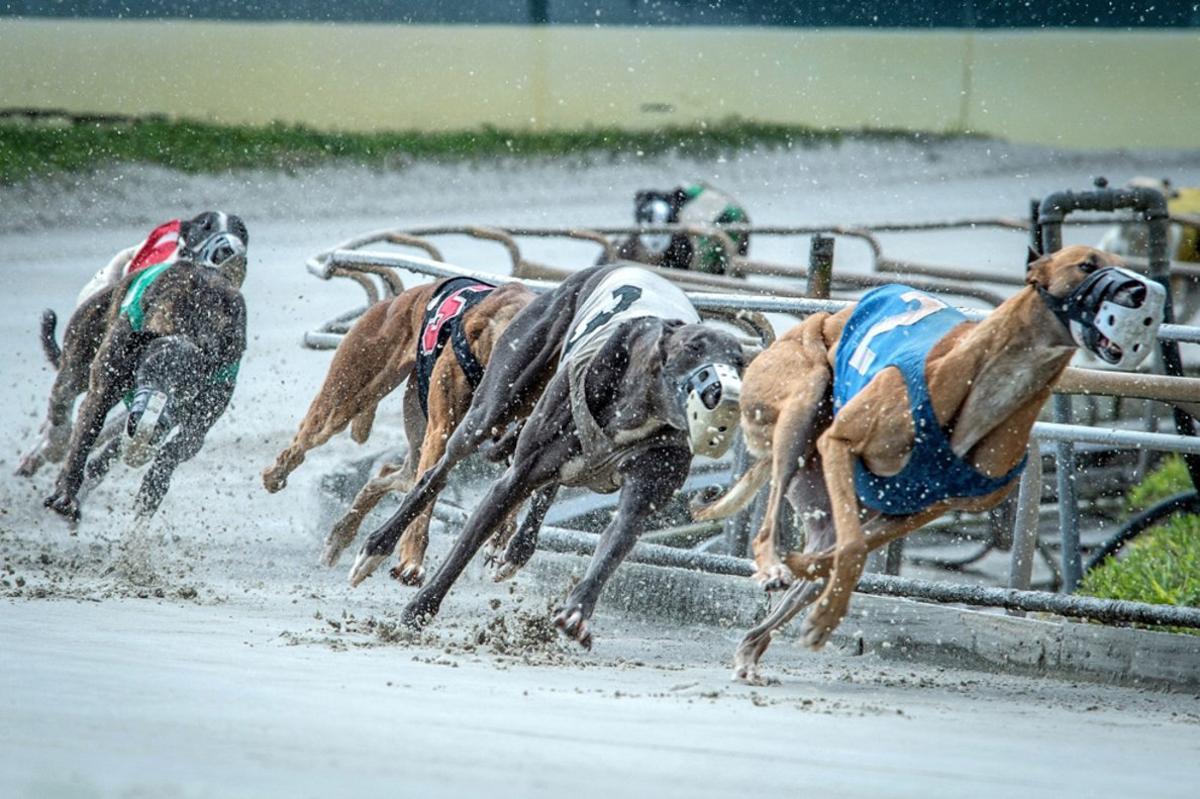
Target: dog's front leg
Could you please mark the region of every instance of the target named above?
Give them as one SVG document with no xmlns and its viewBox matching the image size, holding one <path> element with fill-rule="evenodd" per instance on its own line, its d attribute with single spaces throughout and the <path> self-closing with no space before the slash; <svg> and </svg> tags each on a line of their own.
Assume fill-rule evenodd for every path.
<svg viewBox="0 0 1200 799">
<path fill-rule="evenodd" d="M 818 446 L 822 458 L 825 480 L 831 503 L 836 531 L 836 542 L 833 567 L 825 589 L 814 608 L 804 620 L 801 630 L 803 643 L 815 650 L 824 646 L 846 613 L 852 593 L 865 565 L 868 549 L 859 519 L 859 506 L 853 479 L 853 455 L 850 441 L 837 435 L 837 425 L 819 439 Z"/>
<path fill-rule="evenodd" d="M 664 447 L 640 453 L 621 466 L 624 479 L 616 515 L 602 534 L 585 576 L 570 594 L 554 618 L 555 625 L 565 634 L 587 649 L 591 646 L 592 634 L 588 623 L 605 583 L 635 543 L 649 515 L 664 504 L 683 486 L 691 461 L 691 452 L 684 448 Z"/>
</svg>

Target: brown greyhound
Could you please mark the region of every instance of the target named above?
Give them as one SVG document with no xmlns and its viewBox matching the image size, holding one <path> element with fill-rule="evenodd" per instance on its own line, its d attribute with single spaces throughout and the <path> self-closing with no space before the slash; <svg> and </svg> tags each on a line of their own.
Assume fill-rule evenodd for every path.
<svg viewBox="0 0 1200 799">
<path fill-rule="evenodd" d="M 758 680 L 757 665 L 774 631 L 815 601 L 802 627 L 802 641 L 812 649 L 822 648 L 842 619 L 869 552 L 911 532 L 950 510 L 981 511 L 997 505 L 1018 481 L 1032 426 L 1053 384 L 1080 345 L 1114 365 L 1130 369 L 1152 350 L 1166 295 L 1162 287 L 1120 267 L 1119 257 L 1078 245 L 1028 262 L 1026 287 L 977 324 L 930 296 L 899 285 L 879 288 L 837 314 L 817 313 L 800 323 L 753 361 L 745 375 L 740 420 L 749 450 L 761 458 L 725 496 L 697 512 L 699 519 L 721 518 L 744 506 L 771 475 L 767 515 L 754 543 L 757 580 L 772 588 L 795 580 L 776 609 L 744 638 L 735 655 L 736 679 Z M 786 496 L 807 528 L 805 551 L 779 558 L 775 546 L 781 501 Z"/>
<path fill-rule="evenodd" d="M 496 340 L 517 313 L 533 299 L 533 294 L 521 284 L 509 283 L 496 287 L 470 278 L 452 278 L 417 287 L 370 307 L 349 331 L 337 349 L 324 382 L 306 414 L 293 441 L 263 473 L 264 486 L 273 493 L 285 487 L 288 475 L 303 462 L 306 452 L 321 445 L 350 424 L 352 437 L 358 444 L 368 440 L 379 402 L 411 375 L 404 400 L 404 424 L 410 452 L 404 466 L 387 465 L 359 491 L 350 508 L 329 534 L 321 562 L 331 567 L 354 538 L 365 516 L 391 491 L 405 491 L 441 457 L 446 442 L 465 414 Z M 393 573 L 403 583 L 420 586 L 424 578 L 423 564 L 431 515 L 428 510 L 407 527 L 397 547 L 399 562 Z"/>
</svg>

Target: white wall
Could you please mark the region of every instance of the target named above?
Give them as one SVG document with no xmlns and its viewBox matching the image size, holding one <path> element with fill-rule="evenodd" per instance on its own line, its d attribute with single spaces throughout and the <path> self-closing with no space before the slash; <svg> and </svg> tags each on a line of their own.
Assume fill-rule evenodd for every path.
<svg viewBox="0 0 1200 799">
<path fill-rule="evenodd" d="M 483 124 L 528 129 L 687 124 L 735 115 L 756 120 L 821 126 L 968 129 L 1022 141 L 1085 147 L 1200 147 L 1200 35 L 1193 31 L 953 31 L 715 28 L 503 27 L 0 19 L 0 107 L 26 106 L 130 114 L 160 112 L 226 123 L 302 122 L 316 127 L 360 130 L 473 128 Z"/>
</svg>

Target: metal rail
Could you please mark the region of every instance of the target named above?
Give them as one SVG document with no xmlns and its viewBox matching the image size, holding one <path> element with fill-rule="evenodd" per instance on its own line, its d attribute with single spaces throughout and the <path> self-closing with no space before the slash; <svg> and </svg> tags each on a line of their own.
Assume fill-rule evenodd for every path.
<svg viewBox="0 0 1200 799">
<path fill-rule="evenodd" d="M 369 250 L 351 250 L 339 249 L 329 253 L 328 258 L 317 266 L 310 264 L 310 270 L 320 276 L 332 268 L 339 267 L 344 269 L 389 267 L 437 277 L 464 276 L 495 282 L 503 282 L 519 280 L 515 277 L 461 267 L 413 255 Z M 805 315 L 821 312 L 835 313 L 854 304 L 852 300 L 815 299 L 800 297 L 769 296 L 701 291 L 692 291 L 687 294 L 698 309 L 715 309 L 738 310 Z M 1200 327 L 1173 324 L 1160 326 L 1159 340 L 1200 343 Z M 522 283 L 535 292 L 550 291 L 558 284 L 553 280 L 520 279 Z M 988 312 L 979 309 L 963 307 L 959 309 L 972 321 L 979 321 L 986 317 Z M 757 285 L 746 288 L 761 289 Z"/>
<path fill-rule="evenodd" d="M 1200 628 L 1200 609 L 1013 589 L 955 584 L 864 572 L 855 590 L 865 594 L 923 599 L 935 602 L 1002 608 L 1015 611 L 1052 613 L 1057 615 L 1114 623 Z M 751 577 L 756 568 L 752 560 L 638 541 L 625 559 L 631 562 L 741 577 Z M 539 535 L 538 547 L 558 552 L 591 556 L 601 536 L 597 534 L 544 525 Z M 463 510 L 441 501 L 435 508 L 435 516 L 459 524 L 469 515 Z"/>
</svg>

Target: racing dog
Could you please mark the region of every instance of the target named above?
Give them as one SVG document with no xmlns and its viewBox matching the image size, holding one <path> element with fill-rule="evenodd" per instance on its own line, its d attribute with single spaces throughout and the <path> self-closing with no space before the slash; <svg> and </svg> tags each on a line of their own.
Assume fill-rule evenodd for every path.
<svg viewBox="0 0 1200 799">
<path fill-rule="evenodd" d="M 520 310 L 532 300 L 533 294 L 517 282 L 496 286 L 468 278 L 452 278 L 414 288 L 369 308 L 340 342 L 324 383 L 311 404 L 292 443 L 280 453 L 275 463 L 263 472 L 264 487 L 273 494 L 285 487 L 288 475 L 303 462 L 306 452 L 321 445 L 350 424 L 352 438 L 359 443 L 367 441 L 379 402 L 411 375 L 404 401 L 404 419 L 410 454 L 403 468 L 388 465 L 357 494 L 350 509 L 329 534 L 321 561 L 330 567 L 353 540 L 363 519 L 388 492 L 405 490 L 441 457 L 445 444 L 466 411 L 499 336 Z M 431 515 L 428 509 L 408 526 L 399 542 L 398 580 L 417 586 L 424 580 L 423 561 Z"/>
<path fill-rule="evenodd" d="M 857 304 L 834 315 L 815 314 L 788 332 L 758 358 L 747 372 L 741 410 L 742 428 L 750 451 L 762 458 L 726 496 L 696 515 L 716 519 L 744 505 L 771 475 L 768 512 L 754 546 L 758 580 L 772 586 L 795 580 L 776 609 L 743 639 L 735 656 L 736 678 L 756 680 L 758 662 L 775 630 L 816 600 L 801 629 L 802 641 L 815 650 L 824 645 L 845 614 L 868 552 L 912 531 L 950 510 L 982 511 L 998 504 L 1015 485 L 1024 465 L 1030 430 L 1053 384 L 1080 345 L 1114 366 L 1131 369 L 1150 353 L 1163 315 L 1165 289 L 1120 266 L 1116 256 L 1076 245 L 1029 261 L 1026 286 L 981 322 L 973 323 L 938 299 L 904 286 L 885 286 L 868 293 Z M 785 571 L 774 549 L 781 502 L 785 494 L 806 524 L 805 552 L 787 555 Z"/>
<path fill-rule="evenodd" d="M 215 251 L 216 266 L 191 251 L 128 276 L 112 290 L 105 333 L 91 362 L 87 392 L 71 434 L 67 455 L 53 492 L 43 504 L 74 522 L 80 518 L 80 490 L 85 478 L 85 467 L 94 481 L 103 476 L 115 454 L 116 441 L 106 444 L 91 466 L 87 462 L 110 410 L 124 398 L 129 409 L 124 424 L 125 460 L 135 467 L 153 458 L 134 503 L 140 521 L 154 514 L 167 490 L 174 469 L 199 451 L 209 428 L 224 411 L 232 395 L 245 342 L 246 307 L 238 285 L 244 272 L 244 239 L 227 232 L 220 234 L 230 246 Z"/>
<path fill-rule="evenodd" d="M 154 267 L 183 260 L 219 269 L 235 287 L 240 287 L 244 279 L 248 236 L 245 224 L 238 216 L 218 211 L 206 211 L 188 220 L 173 220 L 159 226 L 141 243 L 122 250 L 100 269 L 79 294 L 76 307 L 65 329 L 61 350 L 56 340 L 57 315 L 48 309 L 42 316 L 41 339 L 44 353 L 57 372 L 50 394 L 48 414 L 41 428 L 39 440 L 21 460 L 16 474 L 31 477 L 47 462 L 58 463 L 64 458 L 71 435 L 71 410 L 76 398 L 88 388 L 91 369 L 97 352 L 111 323 L 111 313 L 120 284 L 129 276 Z"/>
<path fill-rule="evenodd" d="M 463 422 L 451 437 L 441 458 L 418 482 L 395 515 L 369 538 L 350 573 L 352 585 L 361 582 L 389 555 L 398 536 L 444 485 L 452 468 L 490 436 L 500 432 L 536 401 L 517 438 L 511 465 L 479 503 L 444 563 L 403 612 L 403 623 L 418 628 L 432 617 L 466 564 L 498 525 L 532 494 L 531 508 L 521 527 L 498 557 L 497 579 L 509 577 L 532 556 L 540 523 L 559 486 L 585 486 L 600 492 L 621 491 L 617 513 L 603 533 L 586 575 L 553 618 L 560 631 L 587 647 L 592 641 L 588 622 L 605 581 L 633 545 L 648 514 L 682 487 L 694 453 L 717 457 L 727 449 L 734 432 L 744 355 L 737 338 L 703 325 L 687 297 L 668 281 L 635 266 L 599 266 L 574 273 L 552 292 L 534 299 L 496 342 L 494 354 Z"/>
<path fill-rule="evenodd" d="M 652 190 L 638 191 L 635 196 L 635 221 L 641 225 L 686 224 L 707 227 L 733 223 L 750 223 L 745 210 L 731 196 L 716 188 L 703 183 L 696 183 L 666 191 Z M 699 236 L 691 237 L 682 233 L 645 233 L 630 236 L 619 244 L 615 258 L 655 266 L 719 274 L 725 274 L 730 266 L 724 250 L 711 237 Z M 744 232 L 729 233 L 738 255 L 745 256 L 749 248 L 749 235 Z"/>
</svg>

